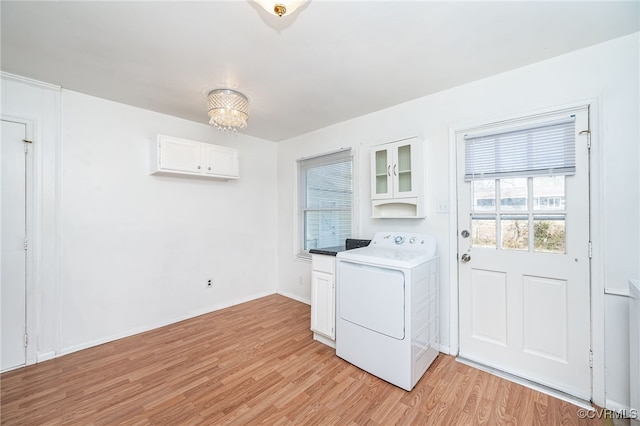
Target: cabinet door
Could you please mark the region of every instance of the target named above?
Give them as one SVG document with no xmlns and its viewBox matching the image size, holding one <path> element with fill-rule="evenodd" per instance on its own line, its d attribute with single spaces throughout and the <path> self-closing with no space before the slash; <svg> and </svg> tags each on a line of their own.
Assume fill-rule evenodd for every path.
<svg viewBox="0 0 640 426">
<path fill-rule="evenodd" d="M 322 272 L 312 271 L 311 296 L 311 329 L 315 332 L 323 335 L 331 339 L 335 339 L 335 298 L 334 275 Z"/>
<path fill-rule="evenodd" d="M 237 178 L 239 175 L 239 163 L 237 150 L 223 147 L 205 144 L 204 147 L 205 165 L 204 172 L 210 175 L 223 176 L 231 178 Z"/>
<path fill-rule="evenodd" d="M 201 167 L 201 144 L 197 142 L 174 138 L 163 137 L 159 142 L 160 154 L 160 169 L 171 171 L 195 173 L 200 173 Z"/>
<path fill-rule="evenodd" d="M 396 143 L 393 152 L 394 155 L 392 168 L 393 190 L 395 198 L 412 197 L 416 195 L 415 171 L 416 155 L 415 151 L 417 147 L 412 141 Z"/>
<path fill-rule="evenodd" d="M 392 179 L 393 151 L 387 147 L 379 147 L 371 151 L 371 174 L 372 176 L 371 199 L 383 199 L 392 197 L 393 190 Z"/>
</svg>

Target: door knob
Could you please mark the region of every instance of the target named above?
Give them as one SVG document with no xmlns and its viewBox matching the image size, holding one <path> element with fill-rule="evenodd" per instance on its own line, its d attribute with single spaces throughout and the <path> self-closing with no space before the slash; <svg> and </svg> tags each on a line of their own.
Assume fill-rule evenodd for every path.
<svg viewBox="0 0 640 426">
<path fill-rule="evenodd" d="M 470 235 L 469 231 L 468 230 L 464 230 L 461 232 L 461 236 L 464 238 L 468 238 Z"/>
<path fill-rule="evenodd" d="M 471 256 L 468 254 L 466 253 L 462 255 L 461 260 L 464 263 L 466 263 L 470 261 L 471 260 Z"/>
</svg>

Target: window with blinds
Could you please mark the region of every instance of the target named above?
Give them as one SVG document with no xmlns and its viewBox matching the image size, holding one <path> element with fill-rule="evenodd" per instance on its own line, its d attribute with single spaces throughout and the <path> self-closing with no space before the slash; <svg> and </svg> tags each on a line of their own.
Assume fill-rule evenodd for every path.
<svg viewBox="0 0 640 426">
<path fill-rule="evenodd" d="M 471 216 L 472 246 L 503 250 L 514 250 L 566 254 L 566 176 L 576 174 L 576 115 L 568 115 L 507 130 L 494 130 L 465 136 L 465 181 L 471 182 Z"/>
<path fill-rule="evenodd" d="M 351 149 L 346 149 L 336 152 L 310 158 L 298 159 L 299 198 L 299 209 L 300 225 L 299 234 L 303 238 L 300 242 L 300 254 L 307 254 L 309 249 L 333 247 L 343 245 L 346 239 L 350 237 L 352 233 L 353 201 L 353 160 Z"/>
<path fill-rule="evenodd" d="M 526 176 L 537 176 L 574 175 L 576 170 L 575 153 L 575 115 L 568 118 L 545 123 L 531 127 L 512 130 L 499 133 L 483 134 L 477 134 L 465 137 L 465 181 L 481 179 Z"/>
</svg>

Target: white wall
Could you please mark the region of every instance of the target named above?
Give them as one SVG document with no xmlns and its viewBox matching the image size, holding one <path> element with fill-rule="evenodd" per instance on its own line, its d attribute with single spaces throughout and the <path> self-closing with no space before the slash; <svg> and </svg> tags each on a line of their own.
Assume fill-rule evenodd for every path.
<svg viewBox="0 0 640 426">
<path fill-rule="evenodd" d="M 62 348 L 73 348 L 223 307 L 276 292 L 276 151 L 273 143 L 239 134 L 223 134 L 211 127 L 68 91 L 63 91 L 63 111 L 61 197 L 62 237 L 61 308 Z M 222 181 L 148 175 L 148 143 L 154 142 L 158 133 L 234 147 L 240 150 L 240 180 Z M 213 288 L 206 288 L 207 279 L 213 279 Z"/>
<path fill-rule="evenodd" d="M 637 261 L 640 255 L 638 237 L 640 230 L 638 156 L 639 135 L 638 118 L 639 35 L 635 34 L 429 96 L 282 142 L 278 145 L 279 227 L 279 291 L 305 301 L 310 299 L 310 264 L 293 258 L 294 188 L 295 158 L 323 153 L 346 145 L 359 149 L 359 161 L 356 168 L 359 181 L 357 210 L 361 220 L 356 237 L 370 238 L 377 230 L 411 230 L 433 234 L 437 238 L 441 260 L 441 337 L 444 348 L 452 344 L 449 316 L 451 282 L 455 284 L 456 268 L 450 266 L 450 231 L 454 225 L 448 215 L 436 214 L 437 201 L 449 199 L 452 158 L 449 151 L 449 126 L 488 123 L 570 104 L 595 100 L 593 165 L 594 211 L 594 249 L 593 284 L 603 293 L 605 287 L 626 288 L 627 280 L 640 275 Z M 426 153 L 427 220 L 400 220 L 372 219 L 369 198 L 369 148 L 373 145 L 402 138 L 411 135 L 424 136 Z M 611 311 L 612 303 L 603 304 L 593 318 L 606 318 L 606 399 L 628 405 L 628 367 L 619 360 L 625 356 L 620 341 L 626 340 L 627 325 L 622 317 Z M 601 365 L 594 372 L 595 380 L 604 375 Z"/>
<path fill-rule="evenodd" d="M 55 123 L 33 139 L 43 155 L 45 186 L 55 186 L 44 194 L 40 207 L 44 217 L 59 225 L 49 224 L 41 231 L 53 248 L 43 255 L 48 268 L 42 269 L 37 290 L 40 302 L 35 317 L 39 324 L 38 358 L 42 360 L 275 292 L 277 287 L 276 246 L 276 149 L 274 143 L 240 134 L 223 134 L 208 126 L 65 90 L 57 91 L 3 78 L 3 112 Z M 235 182 L 148 175 L 148 143 L 155 141 L 157 133 L 239 148 L 241 178 Z M 206 279 L 213 279 L 213 288 L 206 288 Z M 60 139 L 57 131 L 60 127 L 58 110 L 62 112 Z M 51 97 L 59 102 L 47 109 Z"/>
</svg>

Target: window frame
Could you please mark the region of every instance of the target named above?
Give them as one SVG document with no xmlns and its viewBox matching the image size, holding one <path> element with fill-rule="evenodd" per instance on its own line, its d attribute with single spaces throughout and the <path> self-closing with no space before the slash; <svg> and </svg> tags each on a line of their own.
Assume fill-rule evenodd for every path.
<svg viewBox="0 0 640 426">
<path fill-rule="evenodd" d="M 311 260 L 311 254 L 309 250 L 305 250 L 306 226 L 305 219 L 305 212 L 312 211 L 323 211 L 323 209 L 310 209 L 305 206 L 306 198 L 306 177 L 304 171 L 311 167 L 303 165 L 317 159 L 318 163 L 316 166 L 321 165 L 322 157 L 329 157 L 340 154 L 345 155 L 351 162 L 351 183 L 352 187 L 351 202 L 351 230 L 350 235 L 354 237 L 357 227 L 357 194 L 358 190 L 357 179 L 357 151 L 351 147 L 347 147 L 319 154 L 296 159 L 294 166 L 295 185 L 294 186 L 294 207 L 296 220 L 295 222 L 293 254 L 295 259 L 309 261 Z M 333 163 L 329 160 L 326 165 Z"/>
</svg>

